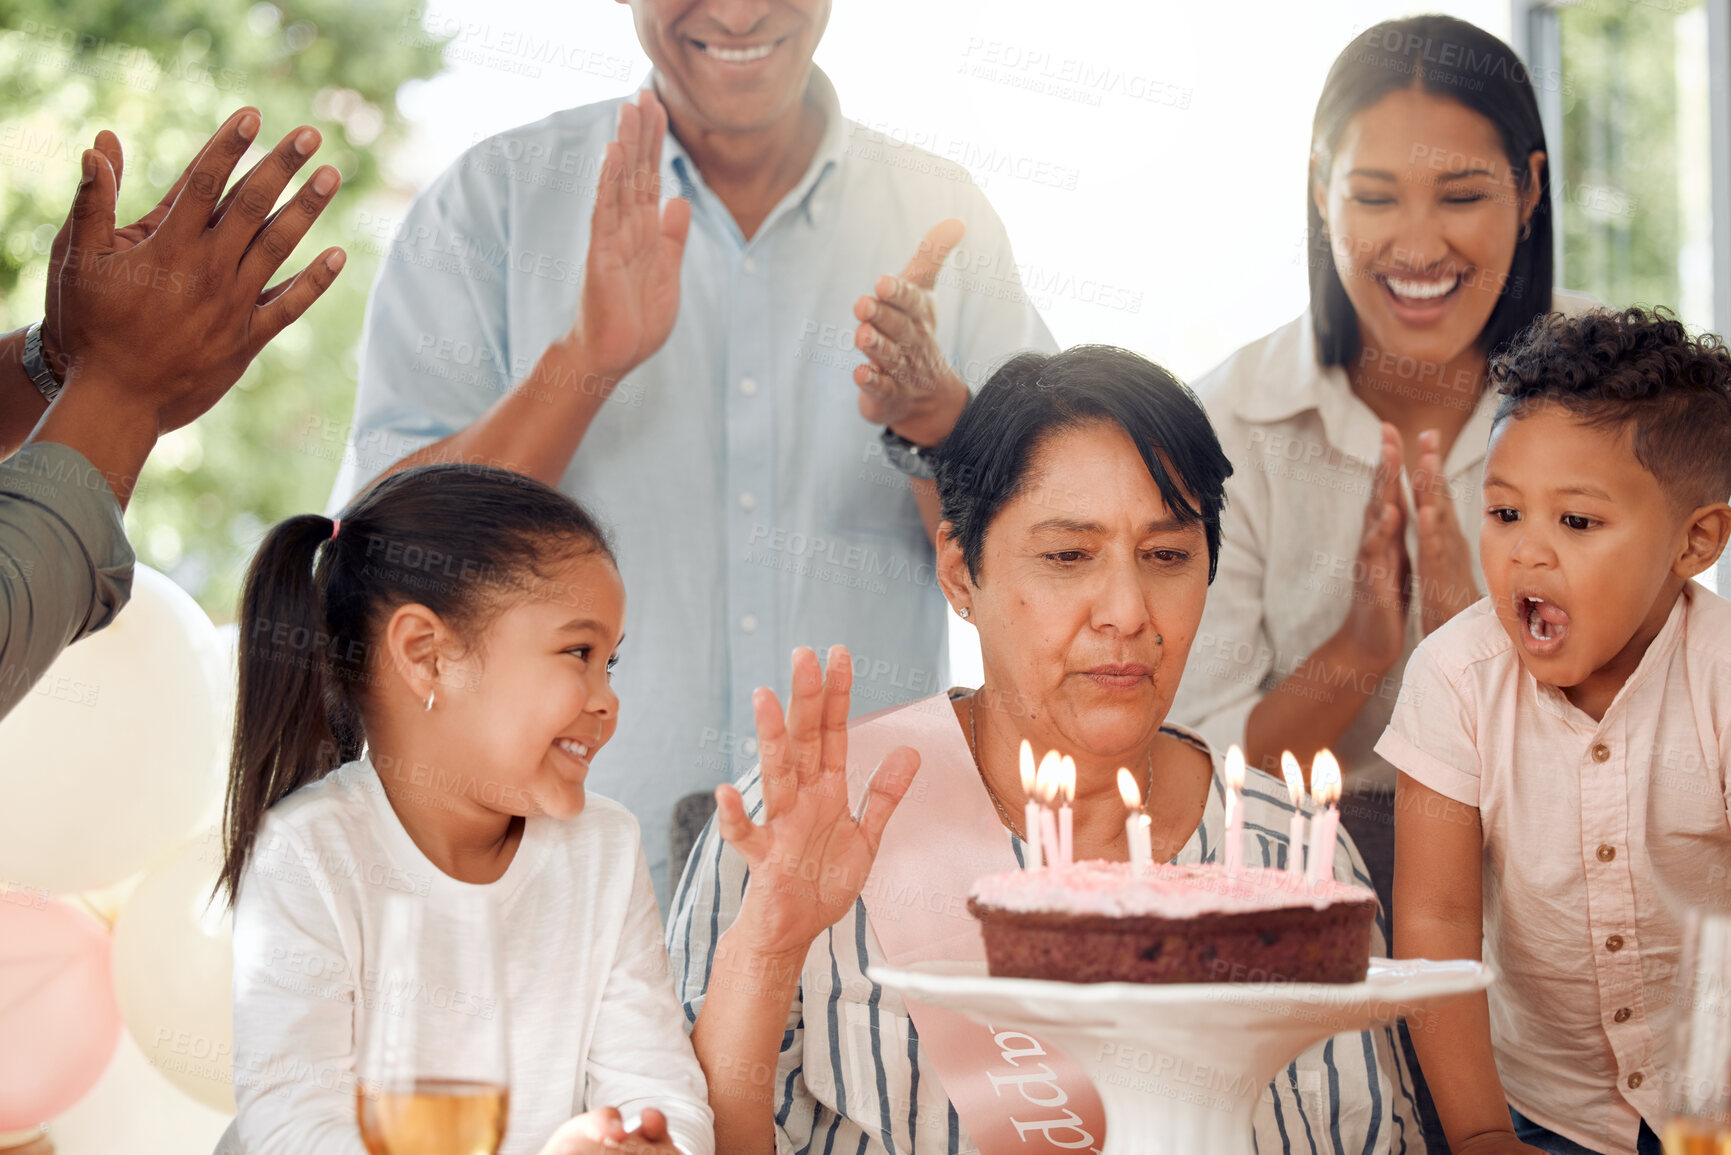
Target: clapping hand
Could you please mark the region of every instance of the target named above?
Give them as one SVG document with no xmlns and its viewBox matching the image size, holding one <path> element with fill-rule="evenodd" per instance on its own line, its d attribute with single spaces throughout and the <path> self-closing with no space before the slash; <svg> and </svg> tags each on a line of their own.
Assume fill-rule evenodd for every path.
<svg viewBox="0 0 1731 1155">
<path fill-rule="evenodd" d="M 668 126 L 666 111 L 648 88 L 621 107 L 617 140 L 607 143 L 592 214 L 590 242 L 578 315 L 567 339 L 580 350 L 581 362 L 602 375 L 599 395 L 609 394 L 620 378 L 644 361 L 666 341 L 677 316 L 680 293 L 680 270 L 692 207 L 682 197 L 660 204 L 660 157 Z"/>
<path fill-rule="evenodd" d="M 948 362 L 936 338 L 937 321 L 933 292 L 938 274 L 949 254 L 966 232 L 961 220 L 947 219 L 930 229 L 899 278 L 885 275 L 874 284 L 875 295 L 858 298 L 854 311 L 859 322 L 854 343 L 869 360 L 854 370 L 854 379 L 860 390 L 860 415 L 919 445 L 937 445 L 947 436 L 968 399 L 968 388 Z"/>
<path fill-rule="evenodd" d="M 1427 635 L 1479 599 L 1472 551 L 1458 522 L 1441 458 L 1439 433 L 1428 429 L 1418 435 L 1420 461 L 1410 477 L 1416 515 L 1421 625 Z"/>
<path fill-rule="evenodd" d="M 1384 422 L 1378 460 L 1364 512 L 1359 545 L 1353 568 L 1354 580 L 1351 605 L 1342 629 L 1350 640 L 1361 667 L 1384 673 L 1393 667 L 1405 649 L 1410 564 L 1405 544 L 1405 507 L 1400 488 L 1401 444 L 1397 429 Z"/>
<path fill-rule="evenodd" d="M 740 793 L 729 784 L 717 788 L 717 823 L 723 838 L 743 856 L 751 872 L 735 931 L 747 932 L 751 950 L 760 957 L 803 958 L 813 940 L 852 908 L 870 873 L 885 824 L 907 791 L 919 766 L 919 754 L 905 745 L 889 752 L 872 776 L 857 818 L 849 805 L 847 774 L 847 729 L 853 663 L 845 646 L 831 648 L 825 673 L 812 650 L 804 646 L 794 651 L 791 702 L 784 714 L 774 692 L 760 687 L 753 696 L 764 804 L 761 824 L 748 818 Z"/>
</svg>

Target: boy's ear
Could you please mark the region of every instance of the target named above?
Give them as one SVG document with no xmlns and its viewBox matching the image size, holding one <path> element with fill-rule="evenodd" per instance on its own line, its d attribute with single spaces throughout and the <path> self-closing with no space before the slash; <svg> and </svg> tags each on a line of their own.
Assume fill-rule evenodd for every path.
<svg viewBox="0 0 1731 1155">
<path fill-rule="evenodd" d="M 1673 568 L 1679 576 L 1690 579 L 1712 567 L 1722 554 L 1731 535 L 1731 504 L 1717 503 L 1699 508 L 1691 514 L 1685 526 L 1684 548 Z"/>
</svg>

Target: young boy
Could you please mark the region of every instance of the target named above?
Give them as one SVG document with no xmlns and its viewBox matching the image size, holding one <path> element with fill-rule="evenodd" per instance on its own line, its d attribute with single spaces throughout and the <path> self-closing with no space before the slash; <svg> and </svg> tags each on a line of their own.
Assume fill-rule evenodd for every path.
<svg viewBox="0 0 1731 1155">
<path fill-rule="evenodd" d="M 1412 1037 L 1454 1152 L 1654 1152 L 1665 1114 L 1682 925 L 1689 906 L 1724 907 L 1731 896 L 1731 822 L 1726 779 L 1731 750 L 1731 605 L 1691 580 L 1718 559 L 1731 529 L 1731 356 L 1715 337 L 1693 338 L 1670 316 L 1633 310 L 1541 318 L 1489 367 L 1500 394 L 1485 465 L 1481 560 L 1489 596 L 1429 636 L 1410 659 L 1397 709 L 1376 751 L 1398 767 L 1394 950 L 1405 957 L 1487 959 L 1499 977 L 1487 994 L 1453 1002 Z"/>
</svg>

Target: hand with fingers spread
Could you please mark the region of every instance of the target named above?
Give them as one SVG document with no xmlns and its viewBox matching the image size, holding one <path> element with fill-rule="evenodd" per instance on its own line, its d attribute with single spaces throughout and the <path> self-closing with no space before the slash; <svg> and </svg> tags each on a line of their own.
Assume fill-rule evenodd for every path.
<svg viewBox="0 0 1731 1155">
<path fill-rule="evenodd" d="M 1418 545 L 1416 566 L 1419 577 L 1420 615 L 1423 631 L 1428 634 L 1480 599 L 1475 561 L 1469 544 L 1459 525 L 1442 462 L 1439 431 L 1427 429 L 1419 434 L 1420 461 L 1410 477 L 1414 498 Z"/>
<path fill-rule="evenodd" d="M 680 269 L 690 221 L 690 202 L 677 197 L 663 207 L 660 201 L 660 160 L 668 124 L 666 111 L 649 88 L 620 110 L 617 140 L 606 145 L 592 217 L 591 236 L 578 315 L 567 339 L 580 350 L 580 361 L 602 377 L 602 393 L 609 392 L 617 380 L 655 352 L 666 340 L 678 315 Z"/>
<path fill-rule="evenodd" d="M 937 319 L 933 294 L 937 276 L 949 254 L 965 233 L 965 224 L 953 218 L 942 221 L 928 232 L 900 277 L 881 276 L 874 286 L 875 296 L 860 296 L 853 311 L 860 323 L 855 335 L 855 344 L 868 357 L 868 363 L 855 368 L 854 378 L 861 391 L 859 405 L 863 418 L 888 427 L 896 434 L 924 447 L 940 444 L 948 435 L 968 399 L 968 388 L 947 360 L 936 338 Z"/>
<path fill-rule="evenodd" d="M 299 316 L 332 284 L 346 257 L 340 249 L 327 250 L 296 275 L 268 284 L 328 203 L 341 182 L 336 170 L 322 166 L 282 209 L 272 212 L 279 195 L 319 145 L 318 132 L 306 126 L 292 132 L 224 197 L 228 178 L 262 126 L 256 109 L 244 108 L 229 117 L 153 213 L 118 231 L 113 220 L 120 174 L 118 141 L 102 141 L 82 156 L 83 176 L 67 223 L 59 272 L 52 285 L 55 355 L 67 366 L 65 389 L 32 439 L 64 443 L 80 451 L 108 477 L 123 505 L 156 437 L 191 422 L 223 396 L 268 341 Z"/>
<path fill-rule="evenodd" d="M 791 699 L 785 715 L 773 691 L 761 687 L 753 697 L 764 803 L 762 824 L 748 818 L 739 791 L 727 784 L 716 789 L 718 831 L 744 858 L 751 872 L 739 916 L 729 935 L 743 935 L 750 951 L 766 959 L 802 959 L 814 940 L 853 906 L 870 873 L 884 827 L 920 766 L 918 753 L 904 746 L 890 752 L 872 775 L 857 820 L 850 807 L 846 774 L 847 730 L 852 672 L 851 655 L 840 645 L 831 648 L 825 673 L 811 648 L 801 647 L 794 652 Z"/>
<path fill-rule="evenodd" d="M 1405 506 L 1399 483 L 1402 466 L 1400 435 L 1393 425 L 1383 423 L 1380 452 L 1364 514 L 1362 534 L 1355 563 L 1352 602 L 1340 632 L 1350 642 L 1362 668 L 1381 674 L 1391 669 L 1404 653 L 1411 567 L 1405 544 Z"/>
</svg>

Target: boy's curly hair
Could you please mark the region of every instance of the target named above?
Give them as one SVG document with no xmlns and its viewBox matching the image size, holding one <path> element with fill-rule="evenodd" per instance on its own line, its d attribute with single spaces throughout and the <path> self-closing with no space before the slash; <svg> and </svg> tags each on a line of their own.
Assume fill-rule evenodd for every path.
<svg viewBox="0 0 1731 1155">
<path fill-rule="evenodd" d="M 1493 428 L 1509 417 L 1521 417 L 1543 403 L 1559 404 L 1589 428 L 1631 428 L 1634 455 L 1684 509 L 1726 500 L 1731 494 L 1731 355 L 1721 337 L 1708 333 L 1693 337 L 1669 310 L 1632 307 L 1619 312 L 1601 310 L 1570 317 L 1555 313 L 1540 316 L 1489 361 L 1488 379 L 1503 397 L 1493 417 Z"/>
</svg>

